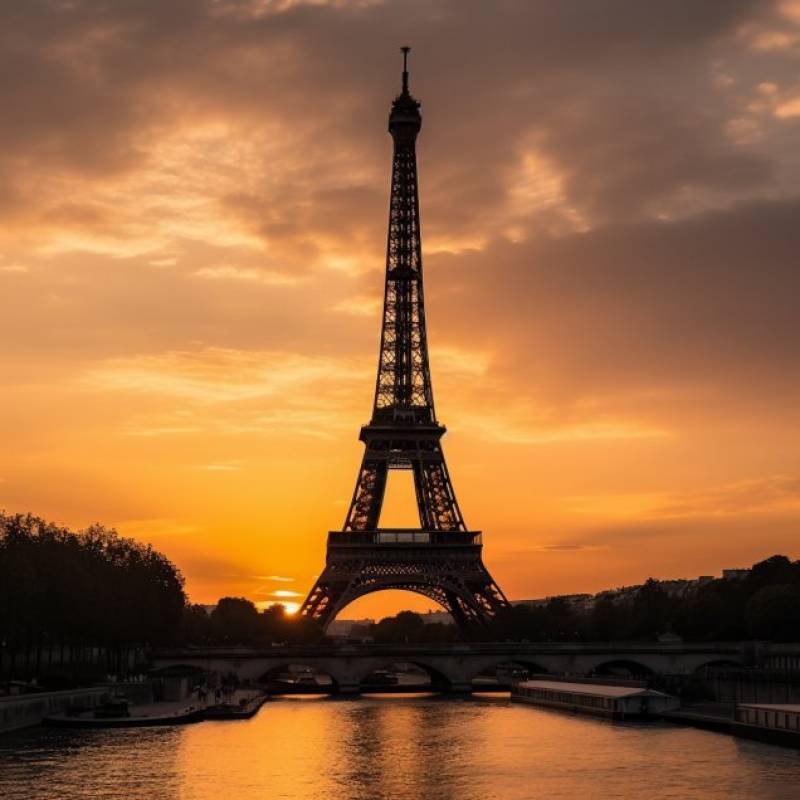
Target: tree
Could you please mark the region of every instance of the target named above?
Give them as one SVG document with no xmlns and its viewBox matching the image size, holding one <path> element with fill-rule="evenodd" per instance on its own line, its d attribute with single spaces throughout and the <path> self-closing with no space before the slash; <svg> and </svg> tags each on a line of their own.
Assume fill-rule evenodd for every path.
<svg viewBox="0 0 800 800">
<path fill-rule="evenodd" d="M 746 580 L 749 585 L 754 588 L 760 588 L 764 586 L 778 584 L 786 584 L 800 582 L 800 572 L 796 563 L 792 563 L 789 558 L 783 555 L 775 555 L 753 565 Z"/>
<path fill-rule="evenodd" d="M 210 617 L 203 605 L 189 604 L 184 607 L 183 622 L 183 642 L 194 644 L 208 644 L 211 638 L 211 628 Z"/>
<path fill-rule="evenodd" d="M 749 634 L 756 638 L 778 641 L 800 641 L 800 584 L 777 584 L 763 587 L 754 594 L 747 603 L 745 614 Z"/>
<path fill-rule="evenodd" d="M 259 612 L 251 601 L 241 597 L 224 597 L 219 600 L 210 617 L 212 639 L 216 644 L 252 645 L 256 643 L 260 637 L 260 623 Z"/>
<path fill-rule="evenodd" d="M 426 623 L 422 615 L 409 611 L 401 611 L 394 617 L 388 617 L 369 627 L 369 634 L 377 643 L 436 643 L 457 641 L 460 637 L 459 629 L 454 625 L 449 625 L 441 623 Z"/>
<path fill-rule="evenodd" d="M 553 596 L 543 608 L 534 609 L 534 616 L 541 618 L 541 628 L 544 640 L 549 641 L 565 641 L 577 639 L 580 624 L 579 617 L 573 607 L 565 598 Z"/>
<path fill-rule="evenodd" d="M 181 573 L 166 557 L 146 545 L 118 536 L 116 532 L 97 525 L 76 533 L 29 514 L 0 515 L 0 637 L 9 651 L 23 654 L 24 673 L 36 674 L 44 651 L 52 652 L 53 647 L 99 645 L 111 653 L 133 644 L 163 644 L 175 641 L 180 634 L 184 606 L 186 601 Z"/>
<path fill-rule="evenodd" d="M 657 580 L 650 578 L 640 588 L 636 593 L 631 604 L 631 625 L 629 633 L 632 638 L 654 638 L 660 633 L 666 630 L 672 619 L 674 611 L 674 604 Z"/>
<path fill-rule="evenodd" d="M 374 640 L 379 643 L 419 642 L 422 638 L 425 624 L 421 616 L 415 612 L 407 611 L 402 611 L 394 617 L 387 617 L 371 627 L 371 634 Z"/>
<path fill-rule="evenodd" d="M 715 580 L 700 588 L 683 603 L 682 618 L 678 631 L 689 639 L 697 641 L 728 641 L 741 639 L 747 636 L 744 624 L 744 608 L 747 598 L 747 588 L 737 581 Z"/>
<path fill-rule="evenodd" d="M 626 603 L 614 602 L 611 598 L 602 597 L 595 604 L 590 613 L 584 632 L 584 639 L 591 641 L 617 641 L 624 640 L 628 637 L 631 625 L 630 616 L 630 606 Z"/>
</svg>

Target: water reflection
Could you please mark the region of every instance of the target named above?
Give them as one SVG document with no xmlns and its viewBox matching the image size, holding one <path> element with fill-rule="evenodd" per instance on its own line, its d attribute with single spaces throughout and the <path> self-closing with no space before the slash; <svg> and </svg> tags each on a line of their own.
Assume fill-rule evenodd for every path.
<svg viewBox="0 0 800 800">
<path fill-rule="evenodd" d="M 531 800 L 535 798 L 682 798 L 787 800 L 796 797 L 800 760 L 795 752 L 715 734 L 663 724 L 617 724 L 516 705 L 496 696 L 463 700 L 405 695 L 343 700 L 306 696 L 269 702 L 254 719 L 244 722 L 209 722 L 182 728 L 111 730 L 103 732 L 38 730 L 0 738 L 0 795 L 6 800 L 51 800 L 61 798 L 176 800 L 281 800 Z"/>
<path fill-rule="evenodd" d="M 344 740 L 340 757 L 346 760 L 338 779 L 337 796 L 359 798 L 375 797 L 379 800 L 399 800 L 436 797 L 445 800 L 455 797 L 456 785 L 448 776 L 443 776 L 442 771 L 450 766 L 447 762 L 458 758 L 463 732 L 452 729 L 447 716 L 454 707 L 453 702 L 423 695 L 415 701 L 406 695 L 402 700 L 396 695 L 381 698 L 371 702 L 354 704 L 348 726 L 349 736 Z M 436 704 L 438 712 L 431 716 L 431 704 Z M 444 736 L 441 727 L 448 731 Z"/>
<path fill-rule="evenodd" d="M 157 800 L 172 800 L 179 797 L 182 779 L 176 758 L 184 729 L 174 728 L 123 729 L 100 731 L 71 731 L 56 729 L 36 728 L 12 735 L 0 736 L 0 797 L 9 800 L 54 800 L 58 798 L 74 798 L 78 800 L 102 800 L 121 797 L 120 787 L 125 787 L 124 796 Z"/>
</svg>

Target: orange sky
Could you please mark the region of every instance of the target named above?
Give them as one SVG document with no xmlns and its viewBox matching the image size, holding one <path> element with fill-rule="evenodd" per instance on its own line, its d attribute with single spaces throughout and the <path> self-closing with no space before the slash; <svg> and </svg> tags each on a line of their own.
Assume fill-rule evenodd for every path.
<svg viewBox="0 0 800 800">
<path fill-rule="evenodd" d="M 210 603 L 226 593 L 261 601 L 302 599 L 323 564 L 326 532 L 341 527 L 362 453 L 357 431 L 370 415 L 378 344 L 391 146 L 385 119 L 399 84 L 399 44 L 412 43 L 411 87 L 424 106 L 419 152 L 429 340 L 438 418 L 450 429 L 443 446 L 467 524 L 485 532 L 485 562 L 511 599 L 597 589 L 646 579 L 711 574 L 782 551 L 796 558 L 800 510 L 797 311 L 800 234 L 800 3 L 735 0 L 652 4 L 631 0 L 597 2 L 299 2 L 180 0 L 165 3 L 29 0 L 0 6 L 0 98 L 6 112 L 0 138 L 0 509 L 35 513 L 77 528 L 97 520 L 163 550 L 184 571 L 191 600 Z M 428 601 L 374 594 L 348 609 L 344 616 L 428 607 Z M 384 523 L 410 523 L 408 486 L 390 484 Z"/>
</svg>

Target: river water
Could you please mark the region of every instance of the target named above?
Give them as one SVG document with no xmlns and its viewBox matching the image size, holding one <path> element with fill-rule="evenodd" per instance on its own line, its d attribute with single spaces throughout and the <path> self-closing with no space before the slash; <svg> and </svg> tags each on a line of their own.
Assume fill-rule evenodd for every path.
<svg viewBox="0 0 800 800">
<path fill-rule="evenodd" d="M 797 800 L 800 796 L 800 754 L 795 751 L 663 723 L 616 723 L 510 703 L 507 697 L 448 698 L 393 696 L 344 700 L 314 697 L 276 700 L 265 705 L 250 721 L 206 722 L 185 727 L 92 731 L 68 731 L 39 728 L 0 737 L 0 797 L 4 800 L 106 799 L 127 800 L 537 800 L 601 798 L 736 800 Z"/>
</svg>

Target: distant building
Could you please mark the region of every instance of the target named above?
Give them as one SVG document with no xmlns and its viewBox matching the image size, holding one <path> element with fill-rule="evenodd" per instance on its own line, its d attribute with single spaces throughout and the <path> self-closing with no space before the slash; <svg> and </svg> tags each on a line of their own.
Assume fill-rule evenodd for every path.
<svg viewBox="0 0 800 800">
<path fill-rule="evenodd" d="M 371 625 L 375 624 L 375 620 L 370 618 L 366 618 L 358 620 L 337 619 L 331 622 L 327 630 L 327 635 L 333 638 L 348 638 L 354 635 L 365 635 Z"/>
<path fill-rule="evenodd" d="M 351 627 L 348 638 L 366 642 L 367 641 L 373 641 L 373 638 L 371 634 L 371 627 L 372 623 L 366 624 L 356 623 Z"/>
<path fill-rule="evenodd" d="M 544 606 L 548 603 L 550 598 L 546 596 L 546 598 L 529 599 L 517 600 L 510 600 L 512 606 L 517 606 L 521 605 L 530 607 L 532 608 Z"/>
<path fill-rule="evenodd" d="M 658 585 L 669 597 L 682 597 L 695 590 L 700 584 L 701 578 L 689 580 L 685 579 L 658 581 Z"/>
<path fill-rule="evenodd" d="M 423 620 L 427 624 L 432 624 L 436 623 L 441 624 L 450 625 L 455 623 L 450 613 L 443 611 L 429 611 L 426 613 L 421 615 Z"/>
<path fill-rule="evenodd" d="M 732 581 L 735 580 L 742 580 L 746 578 L 751 571 L 750 568 L 729 568 L 722 570 L 722 576 L 724 580 Z"/>
</svg>

